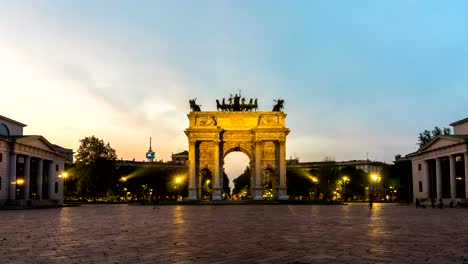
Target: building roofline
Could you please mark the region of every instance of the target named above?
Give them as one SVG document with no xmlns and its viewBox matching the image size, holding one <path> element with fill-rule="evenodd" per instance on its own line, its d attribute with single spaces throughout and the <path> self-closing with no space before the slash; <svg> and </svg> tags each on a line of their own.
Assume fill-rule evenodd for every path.
<svg viewBox="0 0 468 264">
<path fill-rule="evenodd" d="M 0 118 L 13 123 L 20 126 L 24 127 L 28 126 L 27 125 L 14 120 L 1 115 L 0 114 Z"/>
<path fill-rule="evenodd" d="M 450 126 L 454 126 L 465 122 L 468 122 L 468 118 L 467 118 L 460 120 L 450 124 Z"/>
</svg>

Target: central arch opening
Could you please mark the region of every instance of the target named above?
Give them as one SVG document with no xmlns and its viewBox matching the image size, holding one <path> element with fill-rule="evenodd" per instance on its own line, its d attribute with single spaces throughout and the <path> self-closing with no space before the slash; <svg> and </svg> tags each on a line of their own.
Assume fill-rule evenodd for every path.
<svg viewBox="0 0 468 264">
<path fill-rule="evenodd" d="M 246 154 L 239 150 L 235 150 L 230 152 L 225 156 L 223 169 L 229 180 L 230 193 L 229 196 L 232 200 L 248 199 L 250 195 L 250 180 L 251 176 L 250 169 L 250 159 Z"/>
</svg>

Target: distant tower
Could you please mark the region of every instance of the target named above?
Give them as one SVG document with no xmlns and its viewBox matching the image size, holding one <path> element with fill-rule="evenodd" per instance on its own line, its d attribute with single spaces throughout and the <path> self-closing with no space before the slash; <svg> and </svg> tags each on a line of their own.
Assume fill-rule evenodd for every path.
<svg viewBox="0 0 468 264">
<path fill-rule="evenodd" d="M 150 143 L 148 152 L 146 154 L 146 158 L 147 158 L 149 162 L 153 162 L 155 158 L 155 153 L 152 149 L 151 142 L 151 136 L 150 139 Z"/>
</svg>

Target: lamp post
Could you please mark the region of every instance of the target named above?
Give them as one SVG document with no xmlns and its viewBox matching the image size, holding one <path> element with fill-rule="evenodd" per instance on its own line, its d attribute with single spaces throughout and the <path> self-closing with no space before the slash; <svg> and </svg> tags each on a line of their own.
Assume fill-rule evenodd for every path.
<svg viewBox="0 0 468 264">
<path fill-rule="evenodd" d="M 349 181 L 349 178 L 347 176 L 343 176 L 342 181 L 343 179 L 343 201 L 346 201 L 345 194 L 345 186 L 347 181 Z"/>
<path fill-rule="evenodd" d="M 312 181 L 314 185 L 314 200 L 316 199 L 317 195 L 317 189 L 318 179 L 315 177 L 311 177 Z"/>
<path fill-rule="evenodd" d="M 175 200 L 178 200 L 180 193 L 180 185 L 182 182 L 182 177 L 176 177 L 175 181 L 177 192 L 177 199 Z"/>
<path fill-rule="evenodd" d="M 63 179 L 63 195 L 65 201 L 66 199 L 65 200 L 66 195 L 66 178 L 69 176 L 67 172 L 62 172 L 58 177 Z"/>
<path fill-rule="evenodd" d="M 123 184 L 124 188 L 123 187 L 124 195 L 124 201 L 127 202 L 127 188 L 125 186 L 125 182 L 126 184 L 127 177 L 121 177 L 120 180 Z"/>
<path fill-rule="evenodd" d="M 374 174 L 372 176 L 371 174 L 371 179 L 373 183 L 373 192 L 372 196 L 375 196 L 375 191 L 377 182 L 381 181 L 380 180 L 380 177 L 378 175 Z"/>
</svg>

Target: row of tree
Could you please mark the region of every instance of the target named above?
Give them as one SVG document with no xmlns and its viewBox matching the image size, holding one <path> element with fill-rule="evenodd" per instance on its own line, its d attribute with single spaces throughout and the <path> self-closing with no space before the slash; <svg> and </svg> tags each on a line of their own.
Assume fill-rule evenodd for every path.
<svg viewBox="0 0 468 264">
<path fill-rule="evenodd" d="M 66 180 L 65 198 L 78 198 L 95 200 L 99 198 L 120 197 L 128 197 L 139 200 L 158 199 L 172 199 L 179 196 L 188 197 L 187 172 L 185 167 L 175 168 L 121 166 L 116 169 L 116 162 L 117 156 L 115 151 L 109 144 L 94 136 L 90 136 L 80 140 L 80 145 L 77 151 L 75 164 L 69 169 L 69 176 Z M 287 168 L 287 192 L 290 197 L 307 197 L 315 199 L 332 199 L 337 191 L 341 191 L 342 198 L 362 198 L 366 196 L 366 190 L 371 184 L 368 174 L 354 167 L 338 167 L 335 161 L 327 159 L 318 169 L 310 170 L 304 170 L 291 168 Z M 411 193 L 411 162 L 399 162 L 385 167 L 380 174 L 382 180 L 380 184 L 385 190 L 391 186 L 395 191 L 399 200 L 409 200 Z M 234 180 L 234 188 L 232 193 L 238 195 L 243 194 L 249 196 L 250 186 L 250 168 L 247 167 L 245 171 Z M 211 185 L 212 175 L 208 172 L 202 172 L 202 196 L 211 197 Z M 435 129 L 434 131 L 421 133 L 419 139 L 422 145 L 427 144 L 428 136 L 432 138 L 440 133 L 450 133 L 449 129 Z M 230 195 L 229 180 L 224 172 L 223 179 L 223 192 Z M 342 180 L 345 175 L 348 180 Z M 175 180 L 179 177 L 183 180 Z M 265 186 L 266 189 L 272 186 Z"/>
<path fill-rule="evenodd" d="M 335 161 L 328 159 L 317 169 L 304 170 L 299 168 L 288 168 L 286 173 L 287 187 L 287 193 L 291 199 L 297 199 L 332 200 L 338 197 L 343 200 L 361 200 L 369 198 L 369 191 L 375 192 L 376 190 L 371 179 L 371 175 L 360 169 L 350 166 L 340 168 Z M 394 200 L 406 201 L 411 199 L 411 163 L 408 161 L 402 161 L 394 164 L 385 166 L 379 174 L 378 192 L 383 199 L 388 195 L 390 200 Z M 233 195 L 241 196 L 247 192 L 250 196 L 250 169 L 248 166 L 243 174 L 234 179 L 234 184 Z"/>
</svg>

